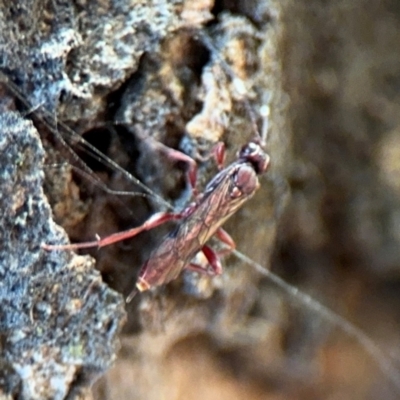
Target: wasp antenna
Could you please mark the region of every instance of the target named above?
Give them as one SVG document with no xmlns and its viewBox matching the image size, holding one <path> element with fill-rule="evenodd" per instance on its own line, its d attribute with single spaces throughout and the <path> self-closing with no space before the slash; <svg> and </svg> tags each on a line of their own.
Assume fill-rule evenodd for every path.
<svg viewBox="0 0 400 400">
<path fill-rule="evenodd" d="M 262 125 L 260 134 L 261 146 L 265 147 L 267 141 L 269 129 L 269 124 L 270 108 L 268 104 L 263 104 L 260 108 L 260 114 L 262 118 Z"/>
<path fill-rule="evenodd" d="M 255 137 L 254 141 L 260 143 L 260 145 L 264 146 L 264 141 L 262 135 L 261 135 L 257 124 L 257 120 L 256 115 L 248 100 L 247 99 L 243 99 L 243 103 L 250 118 L 251 123 Z"/>
</svg>

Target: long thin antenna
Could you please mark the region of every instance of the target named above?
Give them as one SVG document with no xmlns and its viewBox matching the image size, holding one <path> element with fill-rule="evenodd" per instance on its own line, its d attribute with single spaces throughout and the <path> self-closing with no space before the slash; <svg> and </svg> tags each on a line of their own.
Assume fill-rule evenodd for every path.
<svg viewBox="0 0 400 400">
<path fill-rule="evenodd" d="M 90 174 L 92 172 L 74 152 L 66 142 L 62 134 L 59 132 L 57 127 L 61 127 L 64 132 L 74 141 L 81 144 L 97 159 L 102 161 L 106 165 L 118 171 L 154 198 L 161 204 L 168 209 L 172 209 L 172 206 L 160 196 L 149 188 L 142 182 L 105 155 L 95 147 L 89 143 L 65 124 L 61 122 L 59 122 L 53 126 L 47 119 L 54 120 L 53 116 L 44 108 L 40 106 L 41 113 L 35 111 L 35 115 L 51 132 L 55 133 L 62 144 L 69 153 L 73 160 L 77 162 Z M 33 107 L 30 103 L 20 91 L 20 89 L 11 81 L 7 75 L 0 71 L 0 80 L 3 81 L 12 94 L 29 110 L 37 110 L 39 107 Z M 95 175 L 93 178 L 101 183 Z"/>
<path fill-rule="evenodd" d="M 400 395 L 400 371 L 398 367 L 390 361 L 391 357 L 386 353 L 368 336 L 359 328 L 304 292 L 289 284 L 281 278 L 265 268 L 238 250 L 234 250 L 233 253 L 236 257 L 252 267 L 262 275 L 266 277 L 272 282 L 286 293 L 292 298 L 298 301 L 310 309 L 315 311 L 321 315 L 331 324 L 340 328 L 349 336 L 356 340 L 372 358 L 383 373 L 393 385 Z"/>
</svg>

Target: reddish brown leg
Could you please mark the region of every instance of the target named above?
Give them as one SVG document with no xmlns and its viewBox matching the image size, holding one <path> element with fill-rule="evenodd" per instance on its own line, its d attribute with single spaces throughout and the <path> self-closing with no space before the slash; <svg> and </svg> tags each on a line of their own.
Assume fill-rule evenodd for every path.
<svg viewBox="0 0 400 400">
<path fill-rule="evenodd" d="M 223 169 L 225 161 L 225 154 L 226 156 L 225 148 L 225 144 L 222 142 L 217 142 L 213 147 L 211 151 L 211 153 L 215 160 L 217 164 L 219 170 Z"/>
<path fill-rule="evenodd" d="M 230 252 L 236 248 L 236 244 L 229 234 L 220 227 L 215 234 L 219 240 L 226 244 L 229 248 L 223 250 L 216 253 L 213 249 L 206 245 L 203 246 L 201 250 L 205 256 L 209 264 L 205 267 L 199 264 L 191 263 L 186 267 L 186 269 L 211 276 L 220 275 L 222 272 L 222 265 L 220 259 L 220 257 L 230 253 Z"/>
<path fill-rule="evenodd" d="M 218 239 L 226 245 L 229 247 L 218 252 L 218 256 L 221 257 L 226 255 L 230 253 L 236 248 L 236 244 L 232 238 L 223 228 L 219 228 L 216 232 L 215 234 Z"/>
<path fill-rule="evenodd" d="M 180 161 L 187 163 L 189 167 L 188 174 L 188 179 L 193 191 L 193 195 L 196 196 L 197 194 L 196 183 L 197 185 L 197 164 L 192 158 L 185 154 L 177 150 L 167 147 L 163 145 L 163 149 L 168 156 L 172 159 Z M 212 155 L 216 161 L 219 170 L 223 169 L 225 160 L 225 146 L 223 142 L 217 142 L 213 147 L 211 151 Z"/>
<path fill-rule="evenodd" d="M 230 251 L 234 250 L 236 248 L 236 244 L 230 235 L 222 228 L 218 228 L 218 229 L 215 234 L 219 240 L 228 246 Z"/>
<path fill-rule="evenodd" d="M 161 212 L 155 214 L 146 221 L 140 226 L 121 232 L 116 233 L 108 236 L 102 239 L 98 239 L 94 241 L 73 244 L 61 245 L 56 245 L 42 244 L 41 247 L 46 250 L 72 250 L 79 249 L 96 247 L 100 248 L 125 239 L 133 237 L 140 233 L 154 228 L 169 221 L 174 220 L 178 220 L 182 218 L 181 212 L 176 214 L 172 213 Z"/>
<path fill-rule="evenodd" d="M 209 264 L 205 267 L 194 263 L 190 263 L 186 268 L 186 269 L 211 276 L 219 275 L 222 274 L 222 265 L 220 261 L 219 257 L 216 252 L 206 245 L 204 245 L 201 250 L 205 256 Z"/>
<path fill-rule="evenodd" d="M 188 173 L 188 179 L 191 186 L 193 190 L 195 190 L 197 181 L 197 166 L 196 162 L 192 158 L 185 154 L 181 152 L 165 146 L 165 151 L 168 156 L 173 159 L 178 161 L 182 161 L 188 164 L 189 168 Z"/>
</svg>

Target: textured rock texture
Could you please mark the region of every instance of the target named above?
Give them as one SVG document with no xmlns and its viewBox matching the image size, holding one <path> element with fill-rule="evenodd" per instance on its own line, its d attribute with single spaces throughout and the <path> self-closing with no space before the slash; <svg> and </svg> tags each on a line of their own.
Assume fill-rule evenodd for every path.
<svg viewBox="0 0 400 400">
<path fill-rule="evenodd" d="M 137 225 L 156 211 L 182 207 L 190 198 L 184 164 L 170 159 L 166 147 L 182 150 L 198 161 L 200 190 L 217 169 L 207 154 L 218 139 L 226 143 L 230 163 L 239 147 L 268 124 L 267 149 L 273 161 L 257 195 L 225 225 L 244 253 L 334 309 L 359 327 L 388 352 L 379 359 L 387 365 L 399 358 L 399 189 L 398 81 L 400 10 L 395 2 L 340 1 L 327 5 L 317 1 L 127 1 L 19 1 L 12 5 L 0 4 L 1 127 L 1 196 L 2 207 L 1 254 L 1 394 L 4 398 L 35 399 L 163 399 L 272 399 L 398 399 L 400 375 L 394 369 L 383 373 L 362 342 L 327 320 L 326 314 L 275 287 L 269 280 L 233 255 L 224 258 L 225 274 L 213 279 L 186 273 L 166 287 L 137 296 L 126 308 L 127 317 L 117 358 L 117 335 L 125 319 L 122 298 L 132 290 L 139 267 L 170 226 L 145 233 L 128 241 L 90 252 L 96 259 L 96 272 L 89 258 L 65 252 L 43 252 L 41 242 L 66 242 L 66 236 L 51 218 L 65 228 L 71 241 L 85 241 Z M 122 168 L 92 155 L 94 146 Z M 90 390 L 90 386 L 115 361 L 113 367 Z M 42 184 L 53 211 L 52 215 L 42 192 Z M 139 178 L 152 192 L 138 184 L 132 176 Z"/>
<path fill-rule="evenodd" d="M 115 356 L 118 344 L 116 335 L 120 328 L 124 313 L 121 297 L 102 282 L 100 275 L 89 258 L 65 253 L 45 253 L 40 247 L 41 242 L 56 240 L 66 236 L 50 219 L 50 208 L 42 191 L 44 151 L 32 122 L 23 119 L 18 113 L 2 109 L 1 120 L 2 132 L 0 144 L 1 160 L 1 193 L 0 198 L 2 213 L 0 234 L 1 312 L 0 330 L 1 334 L 1 398 L 48 399 L 63 399 L 69 395 L 73 397 L 83 394 L 90 383 L 109 367 Z"/>
</svg>

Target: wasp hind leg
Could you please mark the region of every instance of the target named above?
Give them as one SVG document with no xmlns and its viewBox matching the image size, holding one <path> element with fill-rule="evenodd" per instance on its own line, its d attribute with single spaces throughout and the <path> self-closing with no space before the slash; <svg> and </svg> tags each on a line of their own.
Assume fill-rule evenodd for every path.
<svg viewBox="0 0 400 400">
<path fill-rule="evenodd" d="M 205 257 L 208 263 L 205 265 L 203 265 L 191 262 L 185 269 L 192 271 L 197 272 L 204 275 L 212 276 L 221 275 L 223 271 L 221 261 L 217 253 L 213 249 L 206 245 L 204 245 L 201 250 Z"/>
</svg>

